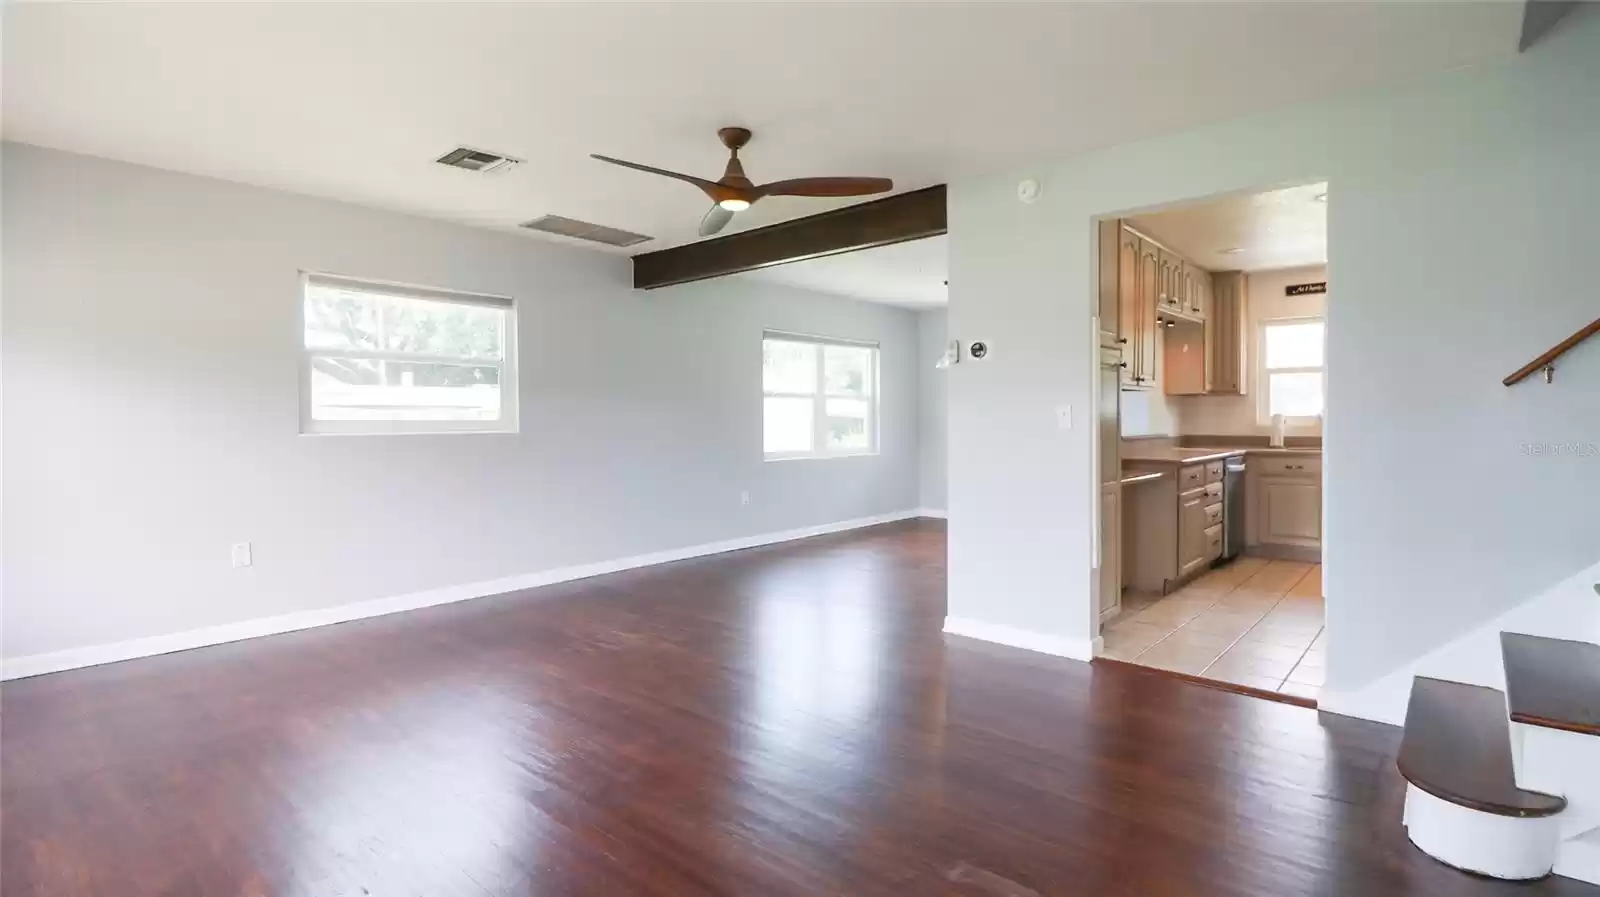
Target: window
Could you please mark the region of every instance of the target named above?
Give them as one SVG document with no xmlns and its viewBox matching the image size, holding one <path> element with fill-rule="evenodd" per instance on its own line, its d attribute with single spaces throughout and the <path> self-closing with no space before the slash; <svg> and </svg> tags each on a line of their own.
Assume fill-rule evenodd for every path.
<svg viewBox="0 0 1600 897">
<path fill-rule="evenodd" d="M 764 452 L 766 459 L 835 457 L 876 453 L 877 447 L 878 348 L 875 344 L 838 341 L 768 332 L 763 338 Z"/>
<path fill-rule="evenodd" d="M 1312 418 L 1321 416 L 1324 408 L 1325 375 L 1324 368 L 1324 322 L 1316 317 L 1264 321 L 1261 328 L 1260 415 L 1262 422 L 1269 422 L 1274 415 L 1281 414 L 1288 418 Z"/>
<path fill-rule="evenodd" d="M 303 275 L 302 433 L 516 432 L 515 312 L 511 299 L 397 285 L 363 282 L 327 275 Z"/>
</svg>

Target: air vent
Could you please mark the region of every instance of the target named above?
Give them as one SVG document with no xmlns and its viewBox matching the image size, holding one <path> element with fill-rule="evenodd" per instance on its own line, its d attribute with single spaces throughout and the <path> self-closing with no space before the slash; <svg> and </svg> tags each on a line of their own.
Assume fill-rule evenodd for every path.
<svg viewBox="0 0 1600 897">
<path fill-rule="evenodd" d="M 633 246 L 653 239 L 649 236 L 556 215 L 547 215 L 524 223 L 520 227 L 531 230 L 621 247 Z"/>
<path fill-rule="evenodd" d="M 438 163 L 476 172 L 483 173 L 504 169 L 522 163 L 519 159 L 465 147 L 460 147 L 436 159 Z"/>
</svg>

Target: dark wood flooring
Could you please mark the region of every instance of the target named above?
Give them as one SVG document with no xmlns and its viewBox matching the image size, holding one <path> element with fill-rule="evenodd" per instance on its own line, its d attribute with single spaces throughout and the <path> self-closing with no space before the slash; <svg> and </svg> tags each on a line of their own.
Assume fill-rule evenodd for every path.
<svg viewBox="0 0 1600 897">
<path fill-rule="evenodd" d="M 1100 668 L 942 635 L 945 530 L 935 522 L 914 522 L 586 580 L 531 592 L 5 684 L 0 749 L 0 891 L 5 895 L 176 897 L 591 895 L 1096 897 L 1600 895 L 1600 889 L 1558 878 L 1519 887 L 1474 878 L 1440 866 L 1411 847 L 1399 824 L 1403 786 L 1394 766 L 1399 731 L 1182 683 L 1140 670 Z"/>
</svg>

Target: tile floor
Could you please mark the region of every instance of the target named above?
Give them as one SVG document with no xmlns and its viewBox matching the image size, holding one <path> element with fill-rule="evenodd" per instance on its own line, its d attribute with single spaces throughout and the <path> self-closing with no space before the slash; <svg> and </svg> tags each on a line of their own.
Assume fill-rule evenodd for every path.
<svg viewBox="0 0 1600 897">
<path fill-rule="evenodd" d="M 1320 564 L 1244 557 L 1204 575 L 1169 596 L 1125 595 L 1121 614 L 1105 626 L 1103 656 L 1147 666 L 1316 699 L 1323 683 L 1325 664 L 1323 629 L 1324 611 Z"/>
</svg>

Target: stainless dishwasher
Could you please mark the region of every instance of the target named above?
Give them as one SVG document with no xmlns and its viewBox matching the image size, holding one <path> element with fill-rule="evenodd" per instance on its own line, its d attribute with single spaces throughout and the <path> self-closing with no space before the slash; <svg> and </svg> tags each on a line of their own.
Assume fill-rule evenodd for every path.
<svg viewBox="0 0 1600 897">
<path fill-rule="evenodd" d="M 1231 560 L 1242 552 L 1245 546 L 1245 535 L 1246 492 L 1245 479 L 1246 465 L 1244 456 L 1229 457 L 1225 463 L 1223 487 L 1223 501 L 1224 527 L 1221 561 Z"/>
</svg>

